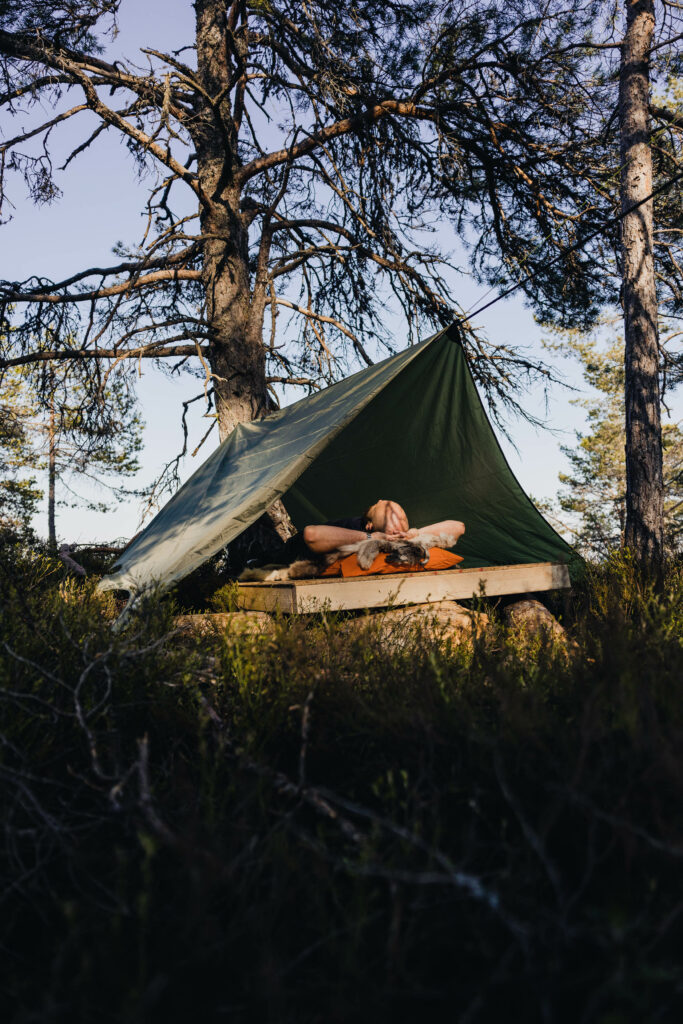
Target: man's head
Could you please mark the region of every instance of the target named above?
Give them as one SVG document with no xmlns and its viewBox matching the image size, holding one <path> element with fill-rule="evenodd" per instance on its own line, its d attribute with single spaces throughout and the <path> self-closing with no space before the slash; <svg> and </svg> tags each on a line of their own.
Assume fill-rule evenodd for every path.
<svg viewBox="0 0 683 1024">
<path fill-rule="evenodd" d="M 408 519 L 404 510 L 398 503 L 390 500 L 380 499 L 370 506 L 365 514 L 366 528 L 372 530 L 390 534 L 406 532 L 409 527 Z"/>
</svg>

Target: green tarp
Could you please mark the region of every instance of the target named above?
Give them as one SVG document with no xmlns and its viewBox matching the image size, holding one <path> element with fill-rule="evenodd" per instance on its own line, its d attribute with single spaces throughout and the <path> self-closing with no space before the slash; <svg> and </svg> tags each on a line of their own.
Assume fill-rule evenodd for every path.
<svg viewBox="0 0 683 1024">
<path fill-rule="evenodd" d="M 573 551 L 534 507 L 514 476 L 498 444 L 475 387 L 462 349 L 454 334 L 447 331 L 256 422 L 240 425 L 190 478 L 120 558 L 100 587 L 138 592 L 153 584 L 168 587 L 191 572 L 241 533 L 281 495 L 296 527 L 360 513 L 378 498 L 392 498 L 405 507 L 411 525 L 418 526 L 447 518 L 462 519 L 467 530 L 457 549 L 469 566 L 572 560 Z"/>
</svg>

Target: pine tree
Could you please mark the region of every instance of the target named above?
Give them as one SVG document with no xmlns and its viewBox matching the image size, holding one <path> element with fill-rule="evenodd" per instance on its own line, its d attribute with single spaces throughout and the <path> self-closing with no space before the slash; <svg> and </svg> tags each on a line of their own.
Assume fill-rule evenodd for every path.
<svg viewBox="0 0 683 1024">
<path fill-rule="evenodd" d="M 625 547 L 627 509 L 626 478 L 623 339 L 602 347 L 595 338 L 573 334 L 564 339 L 561 347 L 574 354 L 581 364 L 585 382 L 599 395 L 573 401 L 587 412 L 588 430 L 576 433 L 576 447 L 563 446 L 561 450 L 570 463 L 569 472 L 559 474 L 561 486 L 557 501 L 549 507 L 581 552 L 588 557 L 603 559 L 610 550 Z M 663 428 L 664 542 L 667 554 L 671 555 L 681 550 L 683 539 L 683 432 L 678 424 L 666 423 Z"/>
<path fill-rule="evenodd" d="M 15 371 L 5 378 L 0 405 L 0 530 L 25 535 L 30 531 L 31 523 L 43 494 L 38 487 L 35 475 L 26 475 L 26 471 L 35 470 L 35 457 L 27 426 L 27 420 L 30 414 L 26 391 L 19 374 Z"/>
<path fill-rule="evenodd" d="M 57 547 L 56 508 L 80 506 L 104 513 L 116 502 L 133 494 L 123 485 L 122 480 L 136 474 L 140 468 L 138 455 L 142 448 L 142 422 L 135 401 L 124 378 L 113 379 L 103 388 L 97 410 L 88 409 L 82 394 L 85 390 L 79 382 L 63 372 L 59 376 L 50 368 L 32 424 L 48 477 L 48 539 L 51 546 Z M 83 483 L 103 495 L 99 499 L 82 493 Z M 61 491 L 61 497 L 57 497 L 57 488 Z"/>
<path fill-rule="evenodd" d="M 105 59 L 120 0 L 85 0 L 79 6 L 19 0 L 0 19 L 0 58 L 6 90 L 0 101 L 17 120 L 17 133 L 5 143 L 5 194 L 19 175 L 37 203 L 58 200 L 60 179 L 49 153 L 64 121 L 93 124 L 66 162 L 65 168 L 106 131 L 119 134 L 151 181 L 141 244 L 117 246 L 113 265 L 83 268 L 63 281 L 47 281 L 37 265 L 34 278 L 0 286 L 0 309 L 16 323 L 4 365 L 36 357 L 34 340 L 52 328 L 55 358 L 92 359 L 121 366 L 129 358 L 198 360 L 207 375 L 221 435 L 272 408 L 274 384 L 313 387 L 394 346 L 386 304 L 405 315 L 408 336 L 450 323 L 459 313 L 446 255 L 428 241 L 438 225 L 451 224 L 471 253 L 471 264 L 479 277 L 498 288 L 534 270 L 526 292 L 544 314 L 589 321 L 615 293 L 613 280 L 606 292 L 604 252 L 598 244 L 579 254 L 573 248 L 616 203 L 614 131 L 606 131 L 611 157 L 605 160 L 603 136 L 614 87 L 591 62 L 590 38 L 605 4 L 582 0 L 570 10 L 558 0 L 470 0 L 360 1 L 351 6 L 293 0 L 197 0 L 195 34 L 181 53 L 164 54 L 148 39 L 149 72 L 141 74 L 133 60 Z M 540 368 L 513 344 L 490 344 L 466 327 L 462 334 L 478 382 L 490 400 L 515 404 L 515 386 Z M 85 340 L 77 351 L 66 340 L 77 334 Z"/>
<path fill-rule="evenodd" d="M 47 519 L 48 544 L 55 551 L 57 546 L 56 510 L 60 507 L 84 507 L 104 513 L 115 503 L 136 493 L 127 490 L 121 481 L 139 471 L 138 455 L 142 448 L 142 422 L 135 399 L 123 376 L 104 384 L 95 409 L 87 401 L 88 387 L 82 381 L 88 366 L 77 367 L 78 375 L 64 366 L 46 364 L 48 368 L 20 367 L 5 377 L 2 419 L 6 451 L 12 455 L 0 469 L 5 478 L 1 485 L 10 509 L 10 496 L 16 508 L 14 516 L 25 528 L 36 514 L 38 501 L 44 496 L 35 486 L 35 476 L 21 481 L 14 478 L 18 469 L 27 467 L 46 474 L 48 498 Z M 90 493 L 83 493 L 83 484 Z M 98 490 L 102 496 L 93 497 Z"/>
<path fill-rule="evenodd" d="M 620 154 L 620 189 L 623 218 L 621 245 L 622 289 L 625 335 L 625 368 L 624 379 L 626 422 L 625 445 L 626 473 L 626 503 L 625 542 L 642 562 L 653 567 L 659 566 L 663 556 L 664 530 L 663 446 L 659 386 L 660 363 L 657 327 L 659 317 L 654 254 L 654 204 L 648 197 L 653 193 L 653 158 L 650 108 L 651 96 L 651 57 L 655 28 L 655 0 L 627 0 L 625 36 L 621 48 L 619 95 Z"/>
</svg>

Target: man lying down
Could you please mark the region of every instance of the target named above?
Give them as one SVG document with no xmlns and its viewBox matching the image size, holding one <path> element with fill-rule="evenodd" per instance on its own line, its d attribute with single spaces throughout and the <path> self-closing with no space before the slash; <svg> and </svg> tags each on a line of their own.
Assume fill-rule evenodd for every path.
<svg viewBox="0 0 683 1024">
<path fill-rule="evenodd" d="M 432 548 L 451 549 L 465 532 L 464 523 L 454 520 L 447 520 L 419 528 L 411 528 L 404 510 L 396 501 L 381 499 L 370 506 L 362 516 L 337 519 L 324 524 L 306 526 L 303 531 L 278 547 L 264 552 L 257 565 L 249 565 L 238 578 L 242 581 L 280 581 L 316 577 L 334 563 L 355 553 L 360 570 L 369 570 L 378 554 L 385 554 L 387 563 L 393 566 L 409 568 L 427 564 Z"/>
</svg>

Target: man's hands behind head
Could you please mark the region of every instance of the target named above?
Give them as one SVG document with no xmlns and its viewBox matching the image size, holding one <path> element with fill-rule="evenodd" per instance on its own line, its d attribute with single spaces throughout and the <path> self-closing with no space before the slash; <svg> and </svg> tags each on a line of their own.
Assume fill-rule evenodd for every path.
<svg viewBox="0 0 683 1024">
<path fill-rule="evenodd" d="M 404 539 L 407 535 L 409 531 L 409 526 L 407 518 L 402 508 L 397 503 L 389 502 L 386 509 L 385 528 L 384 532 L 391 538 Z"/>
</svg>

